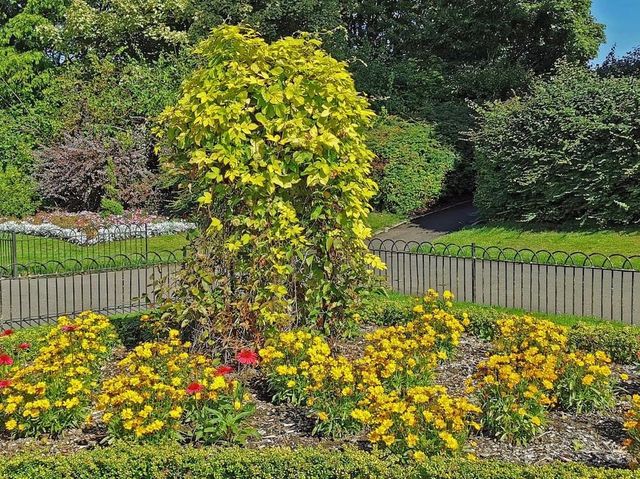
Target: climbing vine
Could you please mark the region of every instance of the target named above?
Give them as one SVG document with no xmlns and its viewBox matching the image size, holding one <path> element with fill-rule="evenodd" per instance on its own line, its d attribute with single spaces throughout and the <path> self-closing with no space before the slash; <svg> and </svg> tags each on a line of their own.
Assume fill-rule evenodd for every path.
<svg viewBox="0 0 640 479">
<path fill-rule="evenodd" d="M 162 113 L 157 131 L 163 146 L 163 165 L 168 173 L 181 179 L 181 188 L 198 192 L 198 202 L 208 224 L 195 262 L 203 269 L 203 251 L 208 265 L 207 287 L 221 295 L 216 315 L 248 332 L 263 331 L 266 326 L 285 327 L 295 323 L 335 329 L 348 314 L 360 287 L 364 286 L 373 268 L 384 268 L 382 262 L 368 251 L 365 241 L 371 233 L 365 222 L 377 187 L 370 177 L 371 152 L 364 143 L 364 133 L 374 115 L 366 99 L 358 94 L 346 66 L 321 50 L 321 42 L 306 35 L 267 43 L 252 30 L 231 26 L 218 27 L 195 51 L 205 64 L 184 82 L 180 101 Z"/>
</svg>

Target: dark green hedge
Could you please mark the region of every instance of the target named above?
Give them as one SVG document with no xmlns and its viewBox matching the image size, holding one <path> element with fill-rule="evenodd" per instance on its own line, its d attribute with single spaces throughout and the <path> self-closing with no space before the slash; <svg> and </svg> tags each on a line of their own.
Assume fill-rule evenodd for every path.
<svg viewBox="0 0 640 479">
<path fill-rule="evenodd" d="M 425 208 L 438 199 L 442 191 L 445 178 L 448 172 L 452 170 L 456 159 L 456 154 L 449 148 L 439 142 L 432 126 L 426 123 L 408 121 L 392 116 L 381 116 L 368 134 L 368 145 L 378 157 L 375 170 L 375 178 L 379 185 L 379 193 L 374 200 L 375 205 L 384 210 L 402 214 L 408 214 Z"/>
<path fill-rule="evenodd" d="M 601 225 L 632 225 L 640 220 L 640 80 L 631 78 L 603 78 L 586 68 L 562 65 L 554 77 L 537 82 L 529 96 L 491 105 L 480 112 L 480 127 L 474 136 L 478 177 L 475 201 L 485 219 L 561 224 L 570 223 Z"/>
<path fill-rule="evenodd" d="M 286 449 L 198 449 L 169 446 L 122 446 L 81 452 L 70 455 L 48 455 L 23 454 L 0 461 L 0 478 L 12 479 L 205 479 L 389 479 L 608 479 L 624 479 L 638 477 L 633 472 L 622 470 L 598 469 L 572 464 L 560 464 L 545 466 L 521 466 L 497 462 L 469 462 L 464 460 L 435 458 L 420 466 L 406 466 L 386 461 L 373 454 L 349 449 L 336 451 L 313 448 L 305 448 L 293 451 Z"/>
</svg>

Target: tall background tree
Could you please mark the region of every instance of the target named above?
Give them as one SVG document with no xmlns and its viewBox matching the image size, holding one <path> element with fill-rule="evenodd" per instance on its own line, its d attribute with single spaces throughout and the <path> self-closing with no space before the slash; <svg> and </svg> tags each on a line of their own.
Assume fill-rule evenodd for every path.
<svg viewBox="0 0 640 479">
<path fill-rule="evenodd" d="M 32 174 L 38 162 L 47 160 L 35 152 L 63 143 L 68 135 L 80 133 L 110 142 L 114 136 L 144 138 L 157 111 L 174 100 L 179 83 L 194 63 L 190 48 L 220 23 L 253 25 L 269 42 L 302 30 L 319 33 L 331 55 L 346 61 L 359 89 L 368 95 L 374 107 L 398 116 L 428 123 L 440 140 L 458 151 L 458 160 L 444 192 L 470 191 L 473 187 L 473 157 L 466 133 L 475 124 L 470 102 L 504 99 L 527 90 L 535 77 L 550 72 L 558 59 L 582 63 L 594 57 L 604 37 L 602 26 L 591 17 L 591 0 L 426 0 L 410 1 L 372 0 L 136 0 L 6 0 L 0 6 L 0 168 L 15 165 L 26 175 Z M 157 162 L 149 148 L 148 166 L 152 169 Z M 137 82 L 129 82 L 132 70 Z M 139 150 L 141 145 L 132 143 L 130 147 Z"/>
</svg>

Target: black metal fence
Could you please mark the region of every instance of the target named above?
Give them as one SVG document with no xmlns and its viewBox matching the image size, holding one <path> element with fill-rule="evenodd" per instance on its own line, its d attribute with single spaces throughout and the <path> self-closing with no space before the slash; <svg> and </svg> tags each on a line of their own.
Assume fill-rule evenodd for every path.
<svg viewBox="0 0 640 479">
<path fill-rule="evenodd" d="M 387 264 L 387 270 L 379 273 L 393 290 L 405 294 L 418 295 L 430 288 L 440 291 L 451 290 L 460 301 L 539 312 L 593 317 L 635 324 L 640 321 L 640 272 L 637 267 L 640 263 L 640 256 L 627 257 L 620 255 L 609 256 L 574 253 L 486 248 L 470 245 L 463 246 L 437 243 L 416 243 L 373 239 L 368 246 Z"/>
<path fill-rule="evenodd" d="M 184 249 L 174 251 L 161 251 L 130 255 L 123 254 L 112 257 L 88 258 L 41 263 L 13 264 L 10 269 L 13 274 L 0 276 L 0 327 L 18 328 L 48 323 L 62 315 L 70 315 L 89 310 L 107 314 L 124 313 L 151 308 L 155 301 L 154 293 L 160 282 L 168 282 L 179 266 L 184 256 Z"/>
<path fill-rule="evenodd" d="M 460 301 L 540 312 L 594 317 L 634 324 L 640 323 L 640 284 L 639 257 L 592 255 L 577 253 L 519 251 L 495 248 L 482 248 L 475 245 L 462 246 L 433 243 L 411 243 L 374 239 L 368 245 L 387 265 L 387 269 L 379 273 L 392 289 L 405 294 L 418 295 L 430 288 L 440 291 L 451 290 Z M 89 309 L 104 313 L 129 312 L 148 308 L 155 300 L 153 294 L 159 281 L 170 281 L 184 257 L 184 249 L 172 251 L 148 251 L 144 253 L 121 254 L 20 263 L 12 262 L 7 266 L 0 266 L 0 327 L 20 327 L 46 323 L 64 314 L 74 314 Z M 15 260 L 15 249 L 10 249 L 11 255 Z"/>
<path fill-rule="evenodd" d="M 97 228 L 89 227 L 78 230 L 67 230 L 52 226 L 49 235 L 32 233 L 0 232 L 0 277 L 11 277 L 86 271 L 100 269 L 111 269 L 129 266 L 143 266 L 171 261 L 176 253 L 175 242 L 168 247 L 161 238 L 151 239 L 158 234 L 153 225 L 119 225 L 106 228 Z M 177 233 L 173 238 L 185 233 Z"/>
</svg>

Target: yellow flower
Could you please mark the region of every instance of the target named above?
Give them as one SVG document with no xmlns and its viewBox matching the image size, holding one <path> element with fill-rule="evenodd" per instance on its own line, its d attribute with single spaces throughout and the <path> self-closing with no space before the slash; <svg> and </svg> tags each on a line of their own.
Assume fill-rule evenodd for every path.
<svg viewBox="0 0 640 479">
<path fill-rule="evenodd" d="M 14 419 L 10 419 L 5 423 L 5 427 L 8 431 L 12 431 L 13 430 L 17 427 L 17 423 Z"/>
<path fill-rule="evenodd" d="M 420 451 L 415 451 L 413 454 L 413 459 L 420 463 L 424 462 L 427 458 L 426 454 L 424 452 Z"/>
<path fill-rule="evenodd" d="M 594 381 L 594 379 L 595 379 L 593 375 L 587 374 L 589 375 L 584 376 L 582 380 L 582 384 L 587 386 L 591 385 Z"/>
</svg>

